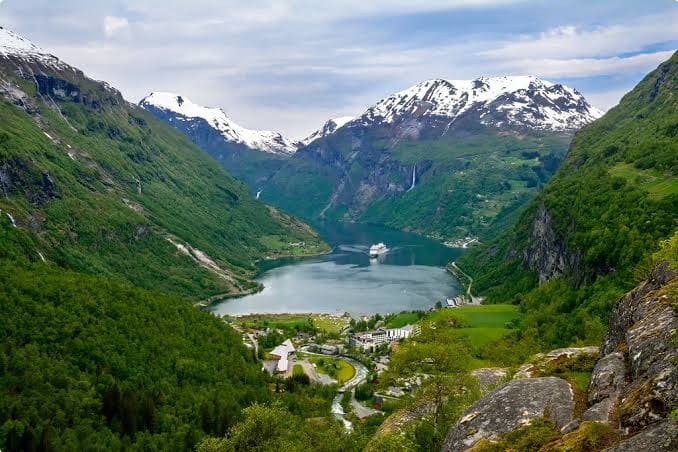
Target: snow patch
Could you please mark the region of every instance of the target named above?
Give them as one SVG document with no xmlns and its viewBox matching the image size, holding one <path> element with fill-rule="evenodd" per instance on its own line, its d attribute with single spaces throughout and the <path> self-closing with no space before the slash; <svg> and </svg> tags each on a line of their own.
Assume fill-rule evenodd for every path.
<svg viewBox="0 0 678 452">
<path fill-rule="evenodd" d="M 142 108 L 153 107 L 180 115 L 179 120 L 184 121 L 188 118 L 197 118 L 205 120 L 209 125 L 221 133 L 226 140 L 242 144 L 253 149 L 276 154 L 293 154 L 297 149 L 297 145 L 277 132 L 269 131 L 248 129 L 239 125 L 229 118 L 222 109 L 205 107 L 194 103 L 189 99 L 177 94 L 166 92 L 153 92 L 138 103 Z"/>
<path fill-rule="evenodd" d="M 329 135 L 333 133 L 355 119 L 355 117 L 349 116 L 343 116 L 341 117 L 333 118 L 326 121 L 322 127 L 311 134 L 299 142 L 303 145 L 307 145 L 316 140 L 325 136 Z"/>
<path fill-rule="evenodd" d="M 488 125 L 522 125 L 537 129 L 554 130 L 574 130 L 602 116 L 603 112 L 591 106 L 580 93 L 569 87 L 543 80 L 533 76 L 506 76 L 490 78 L 484 77 L 473 80 L 454 80 L 434 79 L 425 81 L 383 99 L 364 113 L 360 119 L 363 123 L 391 123 L 406 115 L 416 115 L 449 118 L 444 134 L 455 120 L 467 112 L 477 109 L 481 118 L 481 123 Z M 507 121 L 493 121 L 486 116 L 491 110 L 505 114 Z"/>
</svg>

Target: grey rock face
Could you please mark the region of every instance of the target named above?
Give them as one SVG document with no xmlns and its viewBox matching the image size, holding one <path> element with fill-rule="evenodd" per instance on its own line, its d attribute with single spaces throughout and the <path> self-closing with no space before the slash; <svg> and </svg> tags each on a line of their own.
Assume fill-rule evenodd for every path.
<svg viewBox="0 0 678 452">
<path fill-rule="evenodd" d="M 547 281 L 560 276 L 568 269 L 572 269 L 577 266 L 578 260 L 577 255 L 570 255 L 565 249 L 564 242 L 557 236 L 552 227 L 552 223 L 551 218 L 543 202 L 539 207 L 534 217 L 527 248 L 523 251 L 523 265 L 527 268 L 537 271 L 540 284 Z"/>
<path fill-rule="evenodd" d="M 666 419 L 621 442 L 614 447 L 604 450 L 607 452 L 637 452 L 641 451 L 648 452 L 675 452 L 678 448 L 678 420 L 674 419 Z"/>
<path fill-rule="evenodd" d="M 546 416 L 560 429 L 573 420 L 574 401 L 572 388 L 565 380 L 555 377 L 514 380 L 482 398 L 466 410 L 450 430 L 443 447 L 443 451 L 460 451 L 471 447 L 482 438 L 493 439 L 527 424 L 535 418 Z"/>
<path fill-rule="evenodd" d="M 617 351 L 620 345 L 626 343 L 626 333 L 633 325 L 644 317 L 649 306 L 654 304 L 651 300 L 647 299 L 647 295 L 651 292 L 667 284 L 670 280 L 676 276 L 676 273 L 669 268 L 668 263 L 664 262 L 657 265 L 651 275 L 650 279 L 637 287 L 623 297 L 613 310 L 610 316 L 608 332 L 600 352 L 604 355 Z"/>
<path fill-rule="evenodd" d="M 588 399 L 590 404 L 594 404 L 612 396 L 616 397 L 625 383 L 625 363 L 623 354 L 619 352 L 614 352 L 605 356 L 598 361 L 592 373 L 589 385 L 589 390 Z"/>
<path fill-rule="evenodd" d="M 585 411 L 582 416 L 582 421 L 591 421 L 609 423 L 613 420 L 615 404 L 617 397 L 608 397 L 596 403 Z"/>
<path fill-rule="evenodd" d="M 667 417 L 671 408 L 678 404 L 678 347 L 675 340 L 675 335 L 678 328 L 678 317 L 668 294 L 660 290 L 676 276 L 665 261 L 656 267 L 649 280 L 624 296 L 615 308 L 610 318 L 609 333 L 604 342 L 603 351 L 610 354 L 619 349 L 627 349 L 627 382 L 620 391 L 621 403 L 620 421 L 624 432 L 636 432 L 651 424 Z M 595 398 L 596 393 L 589 395 Z"/>
</svg>

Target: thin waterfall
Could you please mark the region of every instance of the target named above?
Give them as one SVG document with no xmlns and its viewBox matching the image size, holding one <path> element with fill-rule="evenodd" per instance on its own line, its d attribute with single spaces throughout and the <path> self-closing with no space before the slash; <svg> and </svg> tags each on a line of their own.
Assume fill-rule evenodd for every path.
<svg viewBox="0 0 678 452">
<path fill-rule="evenodd" d="M 416 163 L 413 168 L 412 175 L 412 180 L 410 188 L 406 191 L 408 192 L 415 188 L 416 182 Z"/>
</svg>

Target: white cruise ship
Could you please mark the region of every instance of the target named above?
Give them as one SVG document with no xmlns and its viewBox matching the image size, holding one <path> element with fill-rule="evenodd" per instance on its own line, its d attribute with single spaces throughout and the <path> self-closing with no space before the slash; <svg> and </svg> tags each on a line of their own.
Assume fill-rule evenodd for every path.
<svg viewBox="0 0 678 452">
<path fill-rule="evenodd" d="M 372 245 L 369 250 L 369 255 L 371 258 L 375 258 L 382 254 L 386 253 L 388 250 L 384 243 L 377 243 L 379 244 Z"/>
</svg>

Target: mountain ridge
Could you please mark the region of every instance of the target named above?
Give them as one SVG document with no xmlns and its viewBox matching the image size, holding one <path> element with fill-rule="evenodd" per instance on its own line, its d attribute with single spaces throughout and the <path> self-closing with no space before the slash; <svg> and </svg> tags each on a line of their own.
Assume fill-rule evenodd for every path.
<svg viewBox="0 0 678 452">
<path fill-rule="evenodd" d="M 225 140 L 244 145 L 252 149 L 274 154 L 285 155 L 293 154 L 297 149 L 297 145 L 277 132 L 248 129 L 238 124 L 227 116 L 223 109 L 206 107 L 194 103 L 185 96 L 167 92 L 153 92 L 139 101 L 139 106 L 146 109 L 157 109 L 176 114 L 176 120 L 183 121 L 205 121 L 208 125 L 221 133 Z"/>
<path fill-rule="evenodd" d="M 2 221 L 3 253 L 58 265 L 72 270 L 125 279 L 138 286 L 176 293 L 193 300 L 255 290 L 259 285 L 252 281 L 255 260 L 303 252 L 287 244 L 300 242 L 325 249 L 319 237 L 304 224 L 254 200 L 244 185 L 231 178 L 221 167 L 181 134 L 146 111 L 124 100 L 121 94 L 104 82 L 98 82 L 14 33 L 0 29 L 0 119 L 0 177 Z"/>
</svg>

